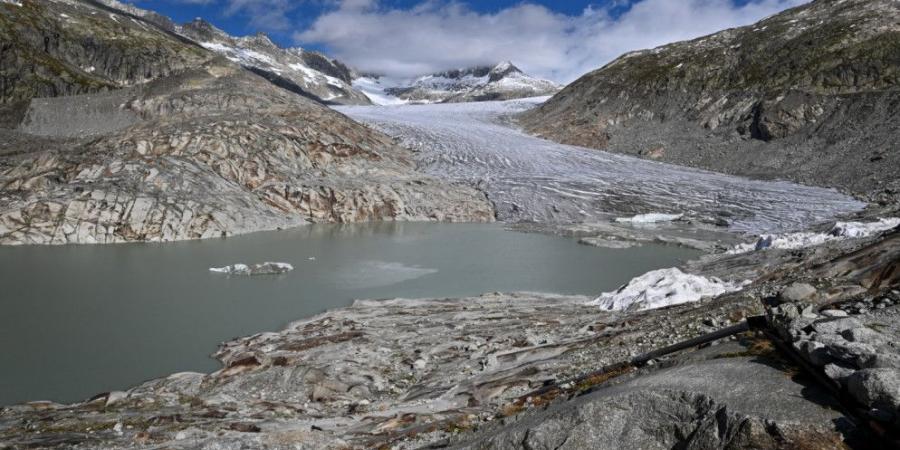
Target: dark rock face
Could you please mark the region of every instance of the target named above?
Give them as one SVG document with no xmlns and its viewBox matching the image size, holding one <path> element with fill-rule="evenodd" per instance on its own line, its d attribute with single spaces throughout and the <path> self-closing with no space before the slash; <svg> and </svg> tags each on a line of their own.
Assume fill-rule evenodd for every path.
<svg viewBox="0 0 900 450">
<path fill-rule="evenodd" d="M 0 102 L 7 103 L 38 97 L 49 97 L 94 92 L 128 86 L 168 75 L 211 59 L 211 54 L 187 40 L 156 24 L 141 17 L 92 2 L 55 2 L 36 0 L 24 2 L 19 6 L 6 2 L 0 4 Z"/>
<path fill-rule="evenodd" d="M 478 77 L 483 77 L 489 74 L 493 67 L 491 66 L 478 66 L 470 68 L 450 70 L 433 74 L 431 76 L 455 79 L 460 79 L 467 76 Z"/>
<path fill-rule="evenodd" d="M 654 49 L 630 53 L 572 83 L 541 107 L 521 117 L 529 131 L 563 142 L 743 175 L 786 178 L 806 183 L 839 187 L 874 199 L 897 198 L 900 157 L 894 148 L 900 132 L 900 6 L 889 0 L 819 0 L 774 16 L 750 26 L 728 30 L 691 41 L 671 44 Z"/>
<path fill-rule="evenodd" d="M 352 83 L 352 77 L 351 70 L 345 65 L 339 61 L 331 59 L 320 53 L 316 52 L 304 51 L 301 55 L 304 62 L 311 68 L 325 74 L 339 79 L 349 84 Z"/>
<path fill-rule="evenodd" d="M 220 54 L 254 72 L 278 86 L 319 102 L 341 104 L 370 104 L 369 98 L 352 87 L 351 71 L 347 66 L 320 53 L 307 51 L 301 48 L 282 48 L 269 39 L 264 33 L 242 37 L 234 37 L 199 18 L 178 28 L 179 33 L 199 43 L 208 50 Z"/>
</svg>

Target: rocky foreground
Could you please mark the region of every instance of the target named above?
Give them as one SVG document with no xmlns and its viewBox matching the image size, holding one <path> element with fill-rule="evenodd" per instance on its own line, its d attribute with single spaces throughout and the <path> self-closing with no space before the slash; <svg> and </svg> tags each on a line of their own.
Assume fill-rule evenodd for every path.
<svg viewBox="0 0 900 450">
<path fill-rule="evenodd" d="M 4 408 L 0 414 L 0 448 L 447 448 L 836 448 L 863 447 L 896 438 L 877 434 L 900 426 L 900 320 L 900 229 L 877 236 L 828 242 L 821 246 L 790 250 L 771 249 L 733 255 L 710 255 L 687 265 L 684 270 L 711 276 L 729 274 L 754 281 L 739 291 L 695 303 L 639 312 L 606 312 L 588 304 L 589 298 L 531 294 L 487 294 L 477 298 L 367 301 L 297 322 L 278 333 L 263 333 L 225 343 L 215 354 L 224 367 L 213 374 L 183 373 L 146 383 L 126 392 L 110 392 L 73 406 L 38 402 Z M 619 366 L 599 373 L 595 370 L 657 348 L 706 333 L 760 314 L 768 315 L 768 335 L 750 331 L 701 348 L 654 359 L 642 366 Z"/>
</svg>

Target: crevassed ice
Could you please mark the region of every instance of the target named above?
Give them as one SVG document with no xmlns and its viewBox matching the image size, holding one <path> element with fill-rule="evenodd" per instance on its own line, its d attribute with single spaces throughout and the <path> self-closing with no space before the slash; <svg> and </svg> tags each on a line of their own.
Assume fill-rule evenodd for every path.
<svg viewBox="0 0 900 450">
<path fill-rule="evenodd" d="M 476 185 L 495 203 L 499 220 L 569 223 L 609 220 L 610 214 L 621 217 L 663 211 L 681 211 L 688 217 L 727 217 L 732 230 L 754 234 L 798 231 L 814 224 L 833 220 L 837 215 L 861 210 L 865 204 L 834 190 L 804 186 L 788 182 L 754 180 L 555 143 L 531 136 L 505 123 L 503 116 L 523 111 L 541 102 L 544 98 L 499 102 L 390 106 L 344 107 L 337 108 L 353 118 L 371 124 L 416 150 L 417 163 L 430 174 Z"/>
<path fill-rule="evenodd" d="M 872 222 L 838 222 L 826 233 L 801 232 L 776 235 L 762 235 L 756 242 L 740 244 L 727 251 L 728 254 L 738 254 L 771 248 L 778 249 L 796 249 L 810 247 L 832 241 L 867 237 L 900 226 L 900 218 L 883 218 Z"/>
</svg>

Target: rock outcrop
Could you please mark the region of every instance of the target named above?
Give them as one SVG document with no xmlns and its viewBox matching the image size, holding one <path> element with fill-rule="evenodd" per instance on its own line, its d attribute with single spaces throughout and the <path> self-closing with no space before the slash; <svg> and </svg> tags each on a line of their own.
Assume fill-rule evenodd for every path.
<svg viewBox="0 0 900 450">
<path fill-rule="evenodd" d="M 528 130 L 558 141 L 725 172 L 763 178 L 784 178 L 804 183 L 841 188 L 875 201 L 896 202 L 899 189 L 900 154 L 894 148 L 900 134 L 900 6 L 893 0 L 817 0 L 744 27 L 726 30 L 706 37 L 627 54 L 577 80 L 539 108 L 524 115 L 521 120 Z"/>
<path fill-rule="evenodd" d="M 22 2 L 0 2 L 0 72 L 0 103 L 4 104 L 39 97 L 51 97 L 103 91 L 138 84 L 196 66 L 211 59 L 213 55 L 198 45 L 166 28 L 133 13 L 113 8 L 102 3 L 78 0 L 31 0 Z"/>
<path fill-rule="evenodd" d="M 139 117 L 141 121 L 118 131 L 87 139 L 60 136 L 33 149 L 25 138 L 16 154 L 0 159 L 0 201 L 0 244 L 101 243 L 132 241 L 164 241 L 224 236 L 245 232 L 290 227 L 312 222 L 349 222 L 379 220 L 437 220 L 492 221 L 493 211 L 484 196 L 471 188 L 453 185 L 417 173 L 406 151 L 387 139 L 316 103 L 276 87 L 228 62 L 219 61 L 186 73 L 152 82 L 136 90 L 120 92 L 112 113 Z M 64 99 L 73 113 L 86 102 L 82 97 Z M 40 109 L 26 114 L 32 122 L 40 122 Z M 91 116 L 69 116 L 88 121 Z M 79 129 L 74 125 L 56 130 Z"/>
<path fill-rule="evenodd" d="M 106 92 L 19 101 L 1 110 L 6 127 L 0 130 L 0 244 L 48 244 L 178 240 L 213 237 L 296 226 L 313 222 L 348 222 L 386 220 L 492 221 L 492 205 L 477 190 L 419 174 L 409 152 L 387 138 L 314 101 L 277 85 L 137 15 L 89 1 L 32 0 L 19 4 L 1 3 L 3 32 L 13 36 L 10 55 L 16 55 L 8 82 L 5 100 L 102 90 Z M 93 63 L 94 70 L 78 72 L 100 83 L 80 88 L 69 71 Z M 53 60 L 61 70 L 35 73 L 34 62 Z M 45 46 L 37 49 L 37 40 L 50 35 Z M 20 55 L 23 48 L 40 54 Z"/>
</svg>

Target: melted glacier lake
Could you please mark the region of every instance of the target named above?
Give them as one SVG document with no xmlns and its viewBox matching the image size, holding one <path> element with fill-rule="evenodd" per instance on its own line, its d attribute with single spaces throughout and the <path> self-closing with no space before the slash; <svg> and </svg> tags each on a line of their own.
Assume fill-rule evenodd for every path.
<svg viewBox="0 0 900 450">
<path fill-rule="evenodd" d="M 287 231 L 258 233 L 224 239 L 158 244 L 0 247 L 0 357 L 4 362 L 0 375 L 0 405 L 36 400 L 78 401 L 109 390 L 123 390 L 153 378 L 184 371 L 210 372 L 220 367 L 210 356 L 220 342 L 236 337 L 281 329 L 289 323 L 331 309 L 350 305 L 356 298 L 405 298 L 476 296 L 486 292 L 533 291 L 593 295 L 612 290 L 645 271 L 674 266 L 699 254 L 694 250 L 656 245 L 622 249 L 590 248 L 567 238 L 507 231 L 499 224 L 386 223 L 361 225 L 316 225 Z M 254 263 L 267 261 L 290 262 L 296 270 L 279 276 L 238 277 L 212 273 L 207 269 L 237 263 Z"/>
</svg>

